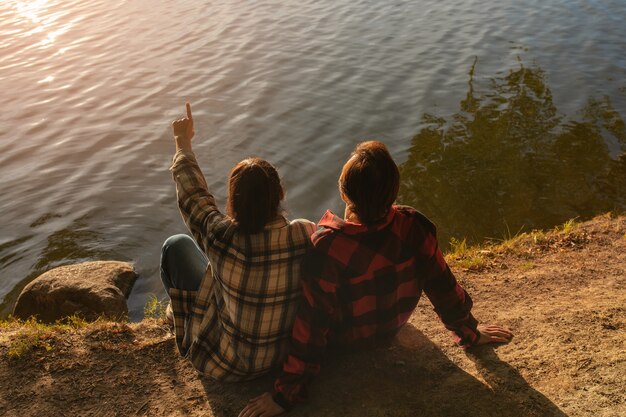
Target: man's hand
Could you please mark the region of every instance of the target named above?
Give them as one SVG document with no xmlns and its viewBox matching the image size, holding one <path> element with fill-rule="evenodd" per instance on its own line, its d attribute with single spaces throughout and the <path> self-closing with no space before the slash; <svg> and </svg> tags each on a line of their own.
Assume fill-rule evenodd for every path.
<svg viewBox="0 0 626 417">
<path fill-rule="evenodd" d="M 492 343 L 506 343 L 510 341 L 513 336 L 512 332 L 508 329 L 498 325 L 479 325 L 478 330 L 480 333 L 480 337 L 477 346 Z"/>
<path fill-rule="evenodd" d="M 186 104 L 186 117 L 173 121 L 172 124 L 173 133 L 176 143 L 177 150 L 191 150 L 191 141 L 195 133 L 194 129 L 194 125 L 192 116 L 190 103 L 188 101 Z"/>
<path fill-rule="evenodd" d="M 239 417 L 270 417 L 282 414 L 286 411 L 282 407 L 275 403 L 270 393 L 266 392 L 260 396 L 250 400 L 247 406 L 243 409 L 239 415 Z"/>
</svg>

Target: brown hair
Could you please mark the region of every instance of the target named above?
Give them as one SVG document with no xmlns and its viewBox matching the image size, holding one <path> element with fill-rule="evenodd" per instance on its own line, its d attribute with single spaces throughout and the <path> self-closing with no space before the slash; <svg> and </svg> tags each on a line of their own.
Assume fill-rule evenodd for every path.
<svg viewBox="0 0 626 417">
<path fill-rule="evenodd" d="M 280 202 L 285 195 L 276 169 L 268 162 L 260 158 L 254 157 L 243 160 L 235 165 L 231 171 L 229 181 L 229 194 L 227 206 L 228 213 L 235 221 L 243 233 L 250 234 L 260 232 L 266 224 L 276 217 L 280 208 Z"/>
<path fill-rule="evenodd" d="M 384 144 L 377 141 L 369 141 L 358 144 L 343 168 L 339 180 L 339 190 L 349 209 L 357 215 L 362 223 L 373 223 L 386 215 L 397 196 L 399 188 L 399 170 Z"/>
</svg>

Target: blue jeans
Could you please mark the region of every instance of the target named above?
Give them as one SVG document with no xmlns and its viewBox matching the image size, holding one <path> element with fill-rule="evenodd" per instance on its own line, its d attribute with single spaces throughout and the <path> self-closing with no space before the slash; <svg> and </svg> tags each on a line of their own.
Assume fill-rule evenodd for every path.
<svg viewBox="0 0 626 417">
<path fill-rule="evenodd" d="M 195 291 L 199 288 L 208 265 L 208 259 L 196 243 L 190 236 L 183 234 L 179 234 L 169 237 L 164 243 L 162 249 L 160 266 L 161 268 L 161 279 L 167 292 L 171 288 Z"/>
</svg>

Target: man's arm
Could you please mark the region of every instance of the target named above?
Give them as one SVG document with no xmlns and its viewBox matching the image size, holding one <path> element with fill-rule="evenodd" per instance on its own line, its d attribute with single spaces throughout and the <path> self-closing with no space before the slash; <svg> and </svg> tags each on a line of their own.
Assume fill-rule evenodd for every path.
<svg viewBox="0 0 626 417">
<path fill-rule="evenodd" d="M 303 298 L 293 328 L 289 353 L 283 365 L 283 372 L 275 382 L 273 400 L 286 409 L 290 409 L 293 405 L 306 399 L 307 395 L 307 387 L 320 370 L 320 364 L 326 350 L 330 325 L 330 318 L 333 313 L 334 288 L 332 285 L 324 290 L 319 280 L 307 280 L 302 282 Z"/>
<path fill-rule="evenodd" d="M 282 413 L 292 408 L 297 403 L 305 400 L 307 395 L 307 386 L 319 372 L 321 360 L 326 350 L 331 319 L 336 311 L 336 298 L 334 281 L 322 278 L 334 277 L 335 272 L 330 265 L 330 261 L 324 255 L 315 250 L 312 254 L 308 255 L 304 267 L 305 273 L 302 281 L 303 295 L 293 328 L 289 353 L 284 363 L 282 373 L 274 383 L 274 394 L 266 393 L 252 400 L 240 413 L 240 417 L 274 416 Z"/>
<path fill-rule="evenodd" d="M 188 116 L 177 120 L 172 123 L 173 132 L 176 145 L 176 151 L 171 169 L 176 186 L 178 204 L 182 217 L 190 232 L 201 247 L 206 248 L 213 239 L 212 228 L 225 217 L 219 212 L 214 198 L 210 193 L 205 179 L 198 165 L 192 149 L 191 141 L 195 133 L 193 123 L 190 104 L 186 103 Z"/>
<path fill-rule="evenodd" d="M 509 341 L 513 335 L 508 329 L 497 325 L 478 325 L 478 321 L 474 317 L 471 312 L 473 305 L 471 297 L 458 282 L 447 264 L 438 246 L 435 228 L 431 223 L 432 230 L 430 230 L 425 242 L 426 252 L 432 252 L 426 264 L 426 279 L 424 285 L 424 291 L 434 307 L 436 312 L 446 328 L 452 331 L 456 342 L 466 348 L 471 346 L 492 343 L 504 343 Z"/>
<path fill-rule="evenodd" d="M 468 347 L 477 343 L 480 338 L 480 333 L 478 329 L 478 322 L 473 316 L 471 312 L 473 304 L 471 297 L 458 283 L 455 277 L 449 268 L 439 248 L 435 245 L 435 251 L 428 263 L 428 269 L 424 286 L 424 291 L 434 307 L 435 311 L 447 329 L 453 332 L 455 341 L 464 347 Z"/>
</svg>

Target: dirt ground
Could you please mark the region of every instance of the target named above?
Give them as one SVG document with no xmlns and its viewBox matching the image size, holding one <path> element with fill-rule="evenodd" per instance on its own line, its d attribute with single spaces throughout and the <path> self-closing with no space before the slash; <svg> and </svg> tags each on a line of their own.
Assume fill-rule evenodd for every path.
<svg viewBox="0 0 626 417">
<path fill-rule="evenodd" d="M 579 416 L 609 417 L 626 416 L 626 217 L 611 218 L 607 215 L 565 230 L 526 235 L 500 245 L 450 256 L 451 267 L 475 300 L 474 314 L 481 322 L 507 325 L 516 335 L 510 344 L 466 351 L 455 346 L 446 330 L 440 325 L 427 299 L 423 299 L 409 322 L 390 345 L 355 353 L 332 353 L 311 388 L 309 402 L 288 414 L 295 416 Z M 271 387 L 272 375 L 250 383 L 222 384 L 200 377 L 177 353 L 172 335 L 161 320 L 148 320 L 134 324 L 101 323 L 43 335 L 44 342 L 16 358 L 8 354 L 23 328 L 7 325 L 0 332 L 0 416 L 236 416 L 247 400 Z"/>
</svg>

